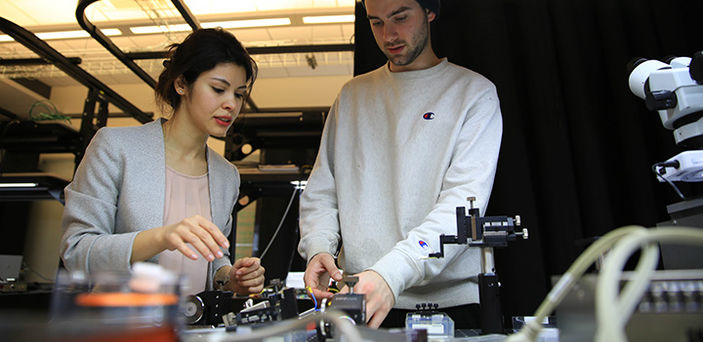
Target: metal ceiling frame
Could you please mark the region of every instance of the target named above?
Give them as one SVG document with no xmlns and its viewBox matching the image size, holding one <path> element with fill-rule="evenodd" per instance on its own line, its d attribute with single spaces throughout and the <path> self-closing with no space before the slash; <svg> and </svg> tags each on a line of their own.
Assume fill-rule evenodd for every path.
<svg viewBox="0 0 703 342">
<path fill-rule="evenodd" d="M 76 18 L 80 26 L 86 31 L 121 62 L 152 88 L 155 88 L 156 82 L 151 76 L 133 61 L 143 59 L 156 59 L 165 58 L 169 52 L 165 51 L 153 51 L 125 53 L 118 47 L 92 23 L 87 18 L 85 10 L 89 5 L 102 0 L 79 0 L 76 12 Z M 321 44 L 319 45 L 298 45 L 263 47 L 251 47 L 246 50 L 251 54 L 270 54 L 293 53 L 333 52 L 350 51 L 354 51 L 354 44 Z M 184 2 L 180 0 L 172 0 L 173 4 L 185 20 L 194 31 L 202 27 L 199 22 L 192 13 Z M 260 112 L 250 95 L 247 98 L 247 105 L 255 112 Z"/>
<path fill-rule="evenodd" d="M 156 82 L 149 74 L 140 67 L 131 59 L 125 56 L 124 52 L 120 49 L 90 21 L 86 17 L 85 10 L 88 6 L 100 0 L 79 0 L 76 10 L 76 18 L 79 25 L 93 37 L 97 41 L 111 53 L 128 68 L 152 88 L 155 88 Z"/>
<path fill-rule="evenodd" d="M 246 49 L 249 54 L 254 55 L 271 54 L 294 53 L 334 52 L 354 51 L 354 44 L 311 44 L 309 45 L 298 45 L 276 46 L 250 47 Z M 168 52 L 166 51 L 144 51 L 140 52 L 130 52 L 123 55 L 132 60 L 157 59 L 166 57 Z"/>
<path fill-rule="evenodd" d="M 153 114 L 148 114 L 142 111 L 102 82 L 80 67 L 74 64 L 75 60 L 67 58 L 31 32 L 20 26 L 0 16 L 0 29 L 15 40 L 58 68 L 77 81 L 90 89 L 95 89 L 100 91 L 102 96 L 108 101 L 132 116 L 140 122 L 145 123 L 153 120 Z"/>
<path fill-rule="evenodd" d="M 15 60 L 11 62 L 25 64 L 50 63 L 86 87 L 90 90 L 81 119 L 81 127 L 80 132 L 75 132 L 72 128 L 56 123 L 43 124 L 37 127 L 57 133 L 56 137 L 37 141 L 32 146 L 24 146 L 29 149 L 50 149 L 46 152 L 73 152 L 76 156 L 76 166 L 82 157 L 86 146 L 98 128 L 106 124 L 108 102 L 113 104 L 142 123 L 153 121 L 152 114 L 145 113 L 86 71 L 76 64 L 81 62 L 75 58 L 67 58 L 31 32 L 0 16 L 0 30 L 8 35 L 21 44 L 41 57 L 41 62 L 36 59 Z M 64 180 L 49 174 L 37 173 L 33 174 L 1 173 L 0 178 L 4 182 L 16 183 L 20 179 L 27 179 L 38 185 L 31 188 L 5 188 L 0 195 L 0 201 L 9 201 L 47 199 L 55 199 L 63 203 L 63 188 L 68 184 L 68 180 Z M 95 102 L 99 102 L 100 108 L 97 118 L 97 127 L 93 123 Z M 17 116 L 0 109 L 0 113 L 12 120 L 18 120 Z M 32 136 L 27 138 L 32 141 Z"/>
<path fill-rule="evenodd" d="M 17 66 L 38 65 L 44 65 L 52 63 L 42 58 L 11 58 L 9 59 L 0 59 L 0 66 Z M 82 63 L 82 59 L 79 57 L 66 57 L 67 61 L 77 65 Z"/>
</svg>

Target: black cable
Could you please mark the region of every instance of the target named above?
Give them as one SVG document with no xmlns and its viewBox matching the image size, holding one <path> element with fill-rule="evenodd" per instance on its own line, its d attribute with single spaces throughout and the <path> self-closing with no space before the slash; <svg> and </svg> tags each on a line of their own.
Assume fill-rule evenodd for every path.
<svg viewBox="0 0 703 342">
<path fill-rule="evenodd" d="M 38 276 L 44 280 L 51 282 L 54 282 L 54 280 L 46 277 L 45 276 L 29 267 L 27 263 L 24 261 L 22 261 L 23 267 L 24 269 L 29 271 L 33 273 Z"/>
<path fill-rule="evenodd" d="M 663 168 L 670 167 L 677 168 L 680 166 L 679 162 L 675 160 L 676 161 L 670 162 L 665 162 L 657 163 L 652 166 L 652 170 L 655 174 L 655 175 L 663 180 L 669 184 L 676 192 L 680 198 L 685 200 L 686 198 L 680 191 L 676 185 L 668 179 L 666 178 L 655 169 L 658 167 L 665 167 Z"/>
</svg>

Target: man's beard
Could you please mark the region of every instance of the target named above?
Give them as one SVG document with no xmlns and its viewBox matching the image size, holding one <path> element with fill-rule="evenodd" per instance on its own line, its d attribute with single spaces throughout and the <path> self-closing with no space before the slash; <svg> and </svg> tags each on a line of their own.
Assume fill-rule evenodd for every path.
<svg viewBox="0 0 703 342">
<path fill-rule="evenodd" d="M 384 49 L 384 53 L 390 61 L 394 64 L 399 66 L 403 66 L 408 65 L 415 61 L 419 55 L 423 52 L 426 45 L 429 37 L 428 33 L 427 26 L 423 26 L 422 30 L 417 36 L 412 37 L 413 46 L 406 44 L 406 47 L 410 48 L 406 55 L 394 56 Z M 397 42 L 393 42 L 395 43 L 389 44 L 390 46 L 397 44 Z"/>
</svg>

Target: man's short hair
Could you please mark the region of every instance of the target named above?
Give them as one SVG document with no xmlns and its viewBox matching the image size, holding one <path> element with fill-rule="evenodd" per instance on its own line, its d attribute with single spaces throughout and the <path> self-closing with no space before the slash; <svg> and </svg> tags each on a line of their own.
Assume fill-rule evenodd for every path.
<svg viewBox="0 0 703 342">
<path fill-rule="evenodd" d="M 432 12 L 434 12 L 436 17 L 438 17 L 440 12 L 440 0 L 416 0 L 423 8 L 427 9 Z M 362 0 L 362 5 L 366 6 L 365 5 L 365 0 Z"/>
</svg>

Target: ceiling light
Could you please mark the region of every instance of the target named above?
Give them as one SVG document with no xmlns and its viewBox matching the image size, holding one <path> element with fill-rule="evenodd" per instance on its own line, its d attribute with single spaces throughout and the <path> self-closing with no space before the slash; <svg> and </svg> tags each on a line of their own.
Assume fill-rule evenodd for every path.
<svg viewBox="0 0 703 342">
<path fill-rule="evenodd" d="M 73 31 L 64 31 L 46 32 L 36 33 L 37 37 L 44 40 L 58 39 L 79 38 L 86 38 L 90 36 L 88 32 L 83 30 L 77 30 Z M 123 34 L 119 29 L 115 28 L 110 28 L 108 29 L 101 29 L 101 32 L 107 36 L 115 36 Z M 15 40 L 8 35 L 0 35 L 0 42 L 7 42 Z"/>
<path fill-rule="evenodd" d="M 32 183 L 26 182 L 28 183 L 0 183 L 0 188 L 30 188 L 37 187 L 39 183 Z"/>
<path fill-rule="evenodd" d="M 329 16 L 306 16 L 302 18 L 304 24 L 310 24 L 331 23 L 351 23 L 355 21 L 355 15 L 331 15 Z"/>
<path fill-rule="evenodd" d="M 213 28 L 220 27 L 224 29 L 240 28 L 255 27 L 278 26 L 290 25 L 291 23 L 290 18 L 270 18 L 266 19 L 237 20 L 231 21 L 209 22 L 201 23 L 202 27 L 207 28 Z"/>
<path fill-rule="evenodd" d="M 121 33 L 123 32 L 119 29 L 115 28 L 109 28 L 107 29 L 101 29 L 101 31 L 104 35 L 109 36 L 115 36 L 123 34 Z"/>
<path fill-rule="evenodd" d="M 41 39 L 47 40 L 54 39 L 77 38 L 84 38 L 90 36 L 88 32 L 83 30 L 77 30 L 75 31 L 64 31 L 46 32 L 36 33 L 36 36 Z"/>
<path fill-rule="evenodd" d="M 192 29 L 188 24 L 177 24 L 175 25 L 146 26 L 132 27 L 129 28 L 132 33 L 137 34 L 148 34 L 168 32 L 189 31 Z"/>
</svg>

